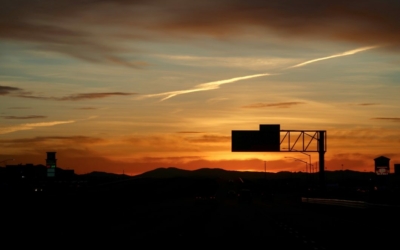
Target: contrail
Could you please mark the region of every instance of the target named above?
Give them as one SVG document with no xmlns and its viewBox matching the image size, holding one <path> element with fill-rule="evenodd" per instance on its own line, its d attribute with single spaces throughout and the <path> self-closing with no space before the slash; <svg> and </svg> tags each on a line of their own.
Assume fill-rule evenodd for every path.
<svg viewBox="0 0 400 250">
<path fill-rule="evenodd" d="M 333 55 L 331 56 L 319 58 L 307 61 L 293 66 L 287 68 L 287 69 L 290 68 L 300 67 L 305 65 L 319 61 L 325 60 L 338 57 L 346 56 L 356 54 L 356 53 L 372 49 L 379 47 L 377 46 L 367 46 L 369 47 L 364 47 L 352 50 L 338 54 Z"/>
<path fill-rule="evenodd" d="M 166 92 L 161 93 L 138 96 L 138 98 L 146 98 L 153 97 L 166 96 L 159 101 L 163 101 L 178 95 L 190 93 L 194 92 L 205 91 L 209 90 L 218 89 L 220 85 L 234 82 L 263 76 L 274 75 L 274 74 L 265 73 L 261 74 L 258 74 L 239 77 L 216 81 L 205 83 L 200 84 L 191 89 L 174 91 Z M 286 68 L 287 69 L 299 67 L 316 62 L 324 60 L 332 59 L 333 58 L 351 55 L 364 51 L 376 48 L 381 46 L 375 45 L 377 46 L 372 46 L 364 47 L 329 56 L 315 59 L 311 60 Z"/>
<path fill-rule="evenodd" d="M 48 122 L 34 123 L 22 124 L 9 127 L 1 128 L 0 130 L 0 134 L 5 134 L 23 130 L 29 130 L 33 129 L 37 127 L 46 127 L 58 125 L 63 124 L 73 123 L 76 121 L 72 120 L 69 120 L 65 121 L 58 121 Z"/>
<path fill-rule="evenodd" d="M 166 92 L 155 94 L 144 95 L 139 97 L 139 98 L 144 97 L 152 97 L 165 96 L 167 96 L 160 100 L 163 101 L 170 98 L 178 95 L 183 94 L 194 92 L 210 90 L 211 89 L 202 88 L 197 89 L 181 90 L 176 91 Z"/>
<path fill-rule="evenodd" d="M 258 74 L 245 76 L 222 80 L 205 83 L 200 84 L 195 86 L 195 88 L 186 90 L 182 90 L 167 92 L 155 94 L 151 94 L 142 96 L 143 97 L 151 97 L 166 96 L 160 101 L 163 101 L 175 96 L 182 94 L 190 93 L 195 92 L 211 90 L 216 89 L 221 85 L 238 81 L 243 80 L 259 77 L 270 75 L 272 75 L 268 73 L 264 73 L 262 74 Z"/>
<path fill-rule="evenodd" d="M 216 89 L 217 88 L 221 85 L 223 84 L 230 83 L 242 80 L 254 78 L 263 76 L 272 75 L 268 73 L 264 73 L 262 74 L 258 74 L 246 76 L 233 78 L 229 79 L 216 81 L 212 82 L 205 83 L 197 85 L 197 87 L 202 88 Z"/>
</svg>

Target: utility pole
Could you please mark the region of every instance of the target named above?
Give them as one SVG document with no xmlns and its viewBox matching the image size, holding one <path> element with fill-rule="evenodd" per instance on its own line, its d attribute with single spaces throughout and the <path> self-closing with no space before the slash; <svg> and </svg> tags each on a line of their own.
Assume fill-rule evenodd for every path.
<svg viewBox="0 0 400 250">
<path fill-rule="evenodd" d="M 267 191 L 267 187 L 266 174 L 266 161 L 264 161 L 264 197 L 262 198 L 266 199 L 267 195 L 266 197 L 267 193 L 266 195 Z"/>
<path fill-rule="evenodd" d="M 266 179 L 266 161 L 264 161 L 264 174 L 265 172 L 264 177 L 265 175 L 265 181 Z"/>
</svg>

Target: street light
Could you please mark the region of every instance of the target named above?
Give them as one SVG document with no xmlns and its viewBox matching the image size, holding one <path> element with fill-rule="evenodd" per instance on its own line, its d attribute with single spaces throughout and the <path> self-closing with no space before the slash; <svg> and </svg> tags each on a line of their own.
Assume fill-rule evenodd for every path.
<svg viewBox="0 0 400 250">
<path fill-rule="evenodd" d="M 284 149 L 288 149 L 290 151 L 294 151 L 307 155 L 309 158 L 309 165 L 308 165 L 310 170 L 310 174 L 312 172 L 311 169 L 312 166 L 311 161 L 311 155 L 301 151 L 295 150 L 297 149 L 281 148 Z"/>
<path fill-rule="evenodd" d="M 300 161 L 305 163 L 306 165 L 306 173 L 307 171 L 307 165 L 308 163 L 307 162 L 297 158 L 291 157 L 283 157 L 286 158 L 294 159 L 296 161 Z"/>
</svg>

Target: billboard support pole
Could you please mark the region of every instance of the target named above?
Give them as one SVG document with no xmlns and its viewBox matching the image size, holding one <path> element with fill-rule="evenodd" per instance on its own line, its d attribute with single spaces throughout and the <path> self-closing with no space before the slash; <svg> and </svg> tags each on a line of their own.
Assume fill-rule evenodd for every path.
<svg viewBox="0 0 400 250">
<path fill-rule="evenodd" d="M 327 145 L 326 130 L 280 130 L 280 124 L 260 124 L 259 130 L 232 130 L 232 138 L 231 136 L 232 143 L 231 152 L 281 152 L 281 146 L 285 139 L 288 141 L 288 152 L 299 152 L 305 154 L 304 152 L 319 152 L 319 182 L 321 190 L 325 190 L 325 165 L 324 156 L 327 149 Z M 291 146 L 291 132 L 296 133 L 300 133 Z M 316 141 L 317 145 L 316 149 L 307 149 L 313 140 Z M 294 147 L 298 142 L 302 145 L 302 150 L 295 150 Z M 309 142 L 306 146 L 305 136 L 309 136 Z M 285 136 L 281 139 L 279 133 L 286 132 Z M 310 170 L 311 173 L 311 156 L 309 155 Z M 309 132 L 315 133 L 313 135 L 308 133 Z"/>
<path fill-rule="evenodd" d="M 325 131 L 319 131 L 318 147 L 319 159 L 319 174 L 320 186 L 324 191 L 325 187 L 325 173 L 324 168 L 325 170 L 324 162 L 325 146 Z"/>
</svg>

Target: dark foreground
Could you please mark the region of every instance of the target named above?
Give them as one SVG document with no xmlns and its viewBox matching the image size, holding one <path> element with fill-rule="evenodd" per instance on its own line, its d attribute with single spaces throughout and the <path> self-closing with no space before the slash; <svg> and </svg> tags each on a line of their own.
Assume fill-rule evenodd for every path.
<svg viewBox="0 0 400 250">
<path fill-rule="evenodd" d="M 236 199 L 227 198 L 206 202 L 199 202 L 194 199 L 161 200 L 137 200 L 128 196 L 106 196 L 24 197 L 3 200 L 2 211 L 2 242 L 12 241 L 13 248 L 24 245 L 30 245 L 35 248 L 48 245 L 60 247 L 84 245 L 94 247 L 103 247 L 112 245 L 112 249 L 135 248 L 145 249 L 155 246 L 186 248 L 195 248 L 200 245 L 212 248 L 215 246 L 256 248 L 279 249 L 369 249 L 373 245 L 381 249 L 398 249 L 398 235 L 399 211 L 387 211 L 383 209 L 361 209 L 302 203 L 300 199 L 284 198 L 271 200 L 260 198 L 254 199 L 249 203 L 241 203 Z"/>
</svg>

